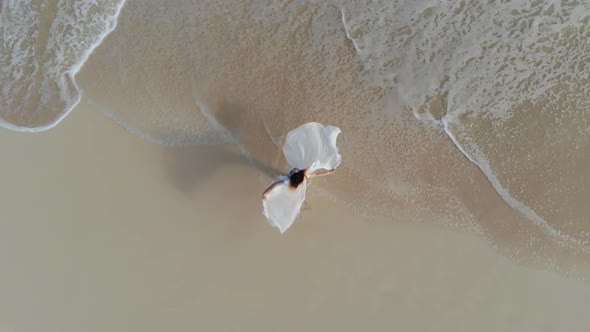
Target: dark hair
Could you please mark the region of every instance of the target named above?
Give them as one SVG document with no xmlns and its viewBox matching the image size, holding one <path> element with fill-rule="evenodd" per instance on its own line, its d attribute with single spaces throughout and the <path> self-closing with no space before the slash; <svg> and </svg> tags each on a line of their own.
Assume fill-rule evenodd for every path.
<svg viewBox="0 0 590 332">
<path fill-rule="evenodd" d="M 305 169 L 303 170 L 299 170 L 295 172 L 292 173 L 289 177 L 289 185 L 291 189 L 296 189 L 305 179 L 305 174 L 306 170 Z"/>
</svg>

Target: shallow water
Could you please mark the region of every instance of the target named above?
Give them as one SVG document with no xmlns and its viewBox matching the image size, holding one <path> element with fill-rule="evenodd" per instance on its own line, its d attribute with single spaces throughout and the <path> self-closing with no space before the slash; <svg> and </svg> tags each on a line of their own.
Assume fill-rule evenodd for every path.
<svg viewBox="0 0 590 332">
<path fill-rule="evenodd" d="M 368 217 L 389 216 L 393 223 L 403 218 L 481 233 L 497 251 L 517 261 L 587 278 L 586 267 L 590 261 L 588 197 L 589 106 L 588 29 L 590 6 L 587 1 L 488 2 L 464 1 L 447 5 L 434 1 L 178 1 L 167 7 L 160 1 L 71 2 L 58 0 L 50 2 L 2 3 L 2 97 L 0 109 L 5 127 L 23 130 L 43 130 L 55 124 L 78 102 L 80 93 L 92 105 L 138 135 L 161 144 L 179 146 L 218 143 L 235 143 L 249 159 L 268 169 L 287 169 L 279 148 L 286 132 L 304 122 L 316 121 L 341 127 L 343 132 L 339 140 L 344 161 L 338 176 L 320 184 L 324 193 Z"/>
</svg>

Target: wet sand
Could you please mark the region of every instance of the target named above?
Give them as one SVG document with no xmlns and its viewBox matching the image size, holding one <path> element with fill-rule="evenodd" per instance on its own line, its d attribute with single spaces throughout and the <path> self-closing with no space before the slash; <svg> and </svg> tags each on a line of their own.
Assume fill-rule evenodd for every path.
<svg viewBox="0 0 590 332">
<path fill-rule="evenodd" d="M 108 118 L 81 103 L 57 128 L 36 134 L 0 130 L 0 147 L 4 153 L 2 165 L 0 255 L 2 266 L 0 289 L 0 331 L 381 331 L 394 329 L 404 331 L 587 331 L 590 319 L 585 313 L 590 303 L 590 283 L 569 279 L 552 272 L 517 265 L 500 255 L 479 235 L 458 232 L 430 224 L 407 223 L 402 220 L 357 218 L 350 210 L 312 189 L 300 220 L 282 237 L 261 215 L 260 193 L 269 181 L 230 148 L 219 146 L 172 148 L 149 143 L 134 136 Z"/>
<path fill-rule="evenodd" d="M 452 113 L 461 111 L 450 107 L 445 87 L 437 98 L 423 105 L 420 98 L 407 104 L 399 95 L 442 83 L 430 80 L 435 72 L 418 65 L 414 74 L 422 75 L 413 85 L 401 78 L 395 85 L 375 83 L 352 39 L 340 6 L 328 1 L 307 3 L 291 2 L 264 6 L 269 12 L 256 9 L 263 2 L 221 1 L 181 1 L 167 12 L 161 12 L 159 1 L 127 2 L 118 19 L 118 26 L 93 52 L 76 76 L 76 81 L 85 96 L 102 112 L 114 118 L 138 136 L 167 145 L 196 145 L 214 142 L 238 142 L 247 154 L 269 167 L 287 169 L 282 160 L 281 143 L 289 130 L 311 120 L 343 129 L 337 143 L 344 158 L 338 176 L 324 182 L 322 188 L 357 212 L 371 218 L 386 215 L 396 220 L 410 220 L 481 232 L 494 247 L 513 260 L 590 279 L 590 264 L 583 199 L 584 169 L 579 166 L 585 143 L 567 123 L 580 123 L 575 129 L 588 127 L 573 117 L 556 127 L 550 127 L 554 119 L 567 119 L 553 111 L 561 108 L 529 109 L 530 117 L 542 110 L 547 121 L 488 123 L 480 119 L 461 120 L 469 129 L 450 126 L 448 133 L 443 130 L 442 117 L 448 120 Z M 483 159 L 474 164 L 461 149 L 473 141 L 483 152 Z M 550 143 L 556 136 L 564 142 L 549 149 L 538 138 L 544 133 L 553 133 L 542 140 Z M 544 221 L 533 218 L 518 202 L 544 208 L 534 210 Z M 564 150 L 572 140 L 579 140 L 580 149 L 564 154 L 552 153 Z M 492 171 L 503 169 L 495 182 L 489 169 L 484 169 L 486 155 Z M 422 120 L 416 119 L 414 112 L 419 105 L 426 107 Z M 404 58 L 411 63 L 417 59 L 409 49 Z M 572 107 L 572 112 L 583 116 L 585 108 Z M 557 217 L 563 211 L 572 211 L 565 220 Z M 351 1 L 349 9 L 367 7 Z M 555 156 L 576 157 L 565 163 Z M 490 55 L 491 62 L 501 59 Z"/>
</svg>

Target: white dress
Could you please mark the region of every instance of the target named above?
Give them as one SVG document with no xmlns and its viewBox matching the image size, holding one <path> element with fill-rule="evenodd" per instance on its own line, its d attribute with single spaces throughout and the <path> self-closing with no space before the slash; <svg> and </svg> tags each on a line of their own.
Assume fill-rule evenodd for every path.
<svg viewBox="0 0 590 332">
<path fill-rule="evenodd" d="M 341 131 L 338 127 L 323 125 L 315 122 L 311 122 L 302 125 L 288 133 L 283 150 L 287 161 L 294 168 L 306 170 L 306 174 L 310 174 L 320 169 L 331 170 L 335 169 L 341 164 L 341 156 L 336 145 L 337 137 Z M 282 234 L 292 225 L 299 213 L 305 197 L 307 183 L 306 179 L 296 188 L 289 187 L 289 177 L 283 175 L 277 180 L 284 182 L 272 189 L 263 200 L 263 213 L 272 225 L 278 228 Z"/>
</svg>

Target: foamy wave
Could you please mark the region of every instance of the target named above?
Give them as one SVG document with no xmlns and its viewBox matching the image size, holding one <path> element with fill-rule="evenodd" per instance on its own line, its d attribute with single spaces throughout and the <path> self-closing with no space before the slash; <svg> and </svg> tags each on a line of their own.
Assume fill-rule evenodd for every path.
<svg viewBox="0 0 590 332">
<path fill-rule="evenodd" d="M 557 102 L 559 94 L 568 91 L 569 111 L 589 109 L 590 86 L 586 83 L 590 77 L 590 46 L 587 42 L 590 18 L 587 14 L 590 7 L 588 2 L 543 1 L 539 2 L 448 2 L 379 1 L 377 6 L 363 6 L 364 0 L 343 1 L 342 20 L 347 36 L 352 42 L 369 81 L 392 88 L 398 102 L 412 109 L 416 118 L 427 124 L 443 129 L 461 152 L 481 169 L 500 196 L 511 206 L 566 246 L 587 252 L 586 241 L 565 234 L 508 191 L 488 161 L 487 150 L 481 148 L 465 133 L 459 138 L 456 133 L 466 128 L 463 124 L 466 116 L 472 120 L 478 117 L 491 122 L 492 127 L 501 127 L 512 117 L 515 107 L 526 101 L 534 101 L 541 97 Z M 494 144 L 504 142 L 519 144 L 498 136 Z M 562 118 L 567 109 L 559 109 L 560 114 L 555 114 L 555 118 Z M 519 129 L 506 127 L 502 135 Z M 469 135 L 478 135 L 476 131 L 470 130 Z M 551 89 L 560 86 L 555 95 Z"/>
<path fill-rule="evenodd" d="M 62 0 L 56 3 L 39 1 L 2 1 L 0 47 L 0 79 L 3 83 L 0 104 L 0 125 L 13 130 L 26 131 L 41 131 L 51 128 L 61 121 L 74 107 L 80 100 L 80 93 L 74 77 L 91 53 L 116 26 L 118 16 L 124 4 L 124 0 L 70 1 Z"/>
<path fill-rule="evenodd" d="M 343 1 L 342 16 L 348 38 L 352 41 L 367 72 L 367 77 L 378 84 L 395 87 L 394 92 L 401 103 L 412 106 L 422 105 L 428 97 L 445 93 L 446 111 L 455 113 L 474 112 L 485 112 L 490 116 L 502 119 L 510 116 L 509 108 L 516 103 L 536 98 L 555 84 L 579 85 L 580 78 L 590 77 L 589 61 L 590 47 L 587 41 L 590 4 L 581 2 L 573 3 L 559 1 L 529 2 L 447 2 L 381 1 L 377 6 L 368 6 L 362 1 Z M 589 94 L 590 87 L 586 86 L 583 92 Z"/>
</svg>

